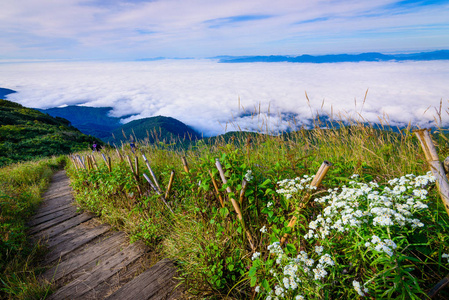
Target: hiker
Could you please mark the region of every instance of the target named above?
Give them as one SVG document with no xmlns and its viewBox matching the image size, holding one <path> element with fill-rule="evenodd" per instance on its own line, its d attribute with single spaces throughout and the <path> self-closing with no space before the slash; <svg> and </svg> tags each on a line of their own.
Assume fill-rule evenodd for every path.
<svg viewBox="0 0 449 300">
<path fill-rule="evenodd" d="M 97 143 L 95 140 L 92 146 L 93 151 L 91 152 L 99 152 L 101 148 L 102 147 L 98 144 Z"/>
</svg>

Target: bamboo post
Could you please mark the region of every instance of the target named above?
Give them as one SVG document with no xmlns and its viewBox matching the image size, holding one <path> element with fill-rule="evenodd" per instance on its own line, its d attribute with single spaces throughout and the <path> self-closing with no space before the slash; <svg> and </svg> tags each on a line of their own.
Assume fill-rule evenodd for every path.
<svg viewBox="0 0 449 300">
<path fill-rule="evenodd" d="M 69 158 L 70 158 L 72 162 L 75 167 L 76 170 L 78 170 L 78 165 L 76 161 L 72 155 L 70 155 Z"/>
<path fill-rule="evenodd" d="M 181 158 L 185 172 L 188 173 L 189 173 L 189 169 L 187 161 L 185 157 L 183 155 Z"/>
<path fill-rule="evenodd" d="M 109 172 L 112 172 L 112 164 L 111 159 L 108 155 L 107 160 L 108 160 L 107 163 L 108 168 Z"/>
<path fill-rule="evenodd" d="M 215 189 L 216 193 L 219 198 L 220 203 L 223 208 L 225 207 L 224 202 L 220 194 L 219 190 L 218 185 L 214 177 L 213 176 L 212 172 L 209 169 L 208 171 L 210 176 Z"/>
<path fill-rule="evenodd" d="M 433 175 L 436 179 L 436 184 L 442 201 L 448 215 L 449 215 L 449 183 L 447 178 L 442 164 L 439 160 L 438 154 L 433 143 L 428 130 L 424 129 L 414 131 L 417 137 L 420 142 L 430 168 Z"/>
<path fill-rule="evenodd" d="M 105 162 L 105 163 L 108 168 L 109 172 L 113 171 L 112 170 L 112 167 L 110 158 L 109 155 L 107 159 L 106 157 L 102 152 L 102 157 Z"/>
<path fill-rule="evenodd" d="M 136 174 L 134 170 L 134 168 L 131 160 L 129 155 L 126 155 L 127 159 L 128 162 L 133 175 L 135 176 Z"/>
<path fill-rule="evenodd" d="M 317 188 L 321 183 L 327 173 L 327 172 L 332 165 L 333 164 L 325 160 L 320 167 L 310 185 L 310 188 L 316 187 Z M 297 208 L 297 210 L 304 208 L 311 195 L 308 191 L 305 196 L 304 195 L 303 200 Z M 287 226 L 293 229 L 297 221 L 297 217 L 294 215 Z M 288 236 L 288 234 L 285 234 L 282 238 L 280 242 L 281 246 L 283 244 Z"/>
<path fill-rule="evenodd" d="M 139 165 L 138 158 L 139 157 L 135 156 L 135 168 L 136 176 L 139 177 Z"/>
<path fill-rule="evenodd" d="M 427 296 L 431 298 L 435 297 L 437 295 L 439 291 L 449 284 L 449 274 L 445 277 L 427 293 Z"/>
<path fill-rule="evenodd" d="M 79 155 L 77 156 L 78 160 L 83 168 L 84 169 L 86 169 L 86 167 L 81 157 Z"/>
<path fill-rule="evenodd" d="M 115 148 L 116 152 L 121 162 L 123 162 L 123 158 L 118 148 L 116 146 Z"/>
<path fill-rule="evenodd" d="M 85 159 L 85 163 L 88 171 L 89 170 L 92 169 L 90 167 L 89 160 L 89 156 L 87 155 Z"/>
<path fill-rule="evenodd" d="M 93 154 L 92 156 L 92 160 L 96 169 L 98 169 L 98 165 L 94 156 Z"/>
<path fill-rule="evenodd" d="M 245 222 L 239 205 L 237 201 L 232 197 L 230 197 L 230 200 L 237 214 L 239 220 L 247 236 L 247 238 L 252 250 L 254 251 L 255 249 L 251 234 L 249 232 L 246 228 Z M 223 184 L 227 184 L 227 180 L 225 176 L 224 172 L 218 158 L 216 160 L 216 166 L 220 174 Z M 232 190 L 228 185 L 226 189 L 228 193 L 228 194 L 232 194 Z"/>
<path fill-rule="evenodd" d="M 247 183 L 248 183 L 245 178 L 244 180 L 243 178 L 242 183 L 242 188 L 240 192 L 239 200 L 239 204 L 242 205 L 245 192 L 247 187 Z"/>
<path fill-rule="evenodd" d="M 139 183 L 139 179 L 135 171 L 134 170 L 132 162 L 129 155 L 126 155 L 130 168 L 135 179 L 137 184 L 137 188 L 140 195 L 142 195 L 142 193 Z"/>
<path fill-rule="evenodd" d="M 173 215 L 174 213 L 173 211 L 166 201 L 163 195 L 158 191 L 156 187 L 152 182 L 148 176 L 144 173 L 143 174 L 144 177 L 150 185 L 160 197 L 159 197 L 161 200 L 166 206 L 170 211 Z"/>
<path fill-rule="evenodd" d="M 142 154 L 143 158 L 148 169 L 151 175 L 158 190 L 158 192 L 161 192 L 161 189 L 159 185 L 156 177 L 149 163 L 149 162 L 144 154 Z"/>
<path fill-rule="evenodd" d="M 175 172 L 176 171 L 172 170 L 170 176 L 169 183 L 167 187 L 165 195 L 165 199 L 168 199 L 169 197 L 170 192 L 173 184 Z"/>
</svg>

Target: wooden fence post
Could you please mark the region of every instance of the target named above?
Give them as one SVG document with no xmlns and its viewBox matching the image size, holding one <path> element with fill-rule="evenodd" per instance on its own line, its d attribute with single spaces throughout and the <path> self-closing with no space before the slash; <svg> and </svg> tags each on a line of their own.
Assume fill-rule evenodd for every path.
<svg viewBox="0 0 449 300">
<path fill-rule="evenodd" d="M 333 164 L 325 160 L 320 167 L 310 185 L 311 189 L 313 187 L 317 188 L 321 183 L 327 172 L 332 165 Z M 298 210 L 304 208 L 308 201 L 311 195 L 310 192 L 307 192 L 299 206 L 295 209 Z M 297 217 L 294 215 L 290 221 L 288 225 L 288 227 L 289 227 L 293 229 L 297 221 Z M 288 234 L 285 234 L 282 238 L 280 242 L 281 246 L 285 241 L 288 236 Z"/>
<path fill-rule="evenodd" d="M 157 188 L 159 193 L 161 193 L 161 189 L 159 185 L 155 175 L 149 163 L 149 162 L 144 154 L 142 154 L 143 158 L 150 173 L 150 174 L 152 177 Z"/>
<path fill-rule="evenodd" d="M 436 184 L 442 201 L 448 215 L 449 215 L 449 184 L 443 165 L 440 161 L 436 150 L 429 133 L 430 130 L 424 129 L 414 131 L 417 137 L 420 142 L 430 168 L 433 175 L 436 179 Z"/>
<path fill-rule="evenodd" d="M 183 155 L 181 158 L 185 172 L 188 173 L 189 173 L 189 169 L 187 161 L 185 157 Z"/>
<path fill-rule="evenodd" d="M 173 183 L 174 179 L 175 172 L 176 171 L 172 170 L 170 176 L 169 182 L 167 187 L 165 195 L 165 199 L 168 199 Z"/>
<path fill-rule="evenodd" d="M 224 202 L 220 194 L 219 190 L 218 185 L 214 177 L 213 176 L 212 172 L 209 169 L 208 171 L 210 176 L 216 192 L 219 198 L 220 203 L 223 208 L 225 207 Z"/>
<path fill-rule="evenodd" d="M 247 229 L 245 223 L 240 207 L 238 203 L 233 197 L 229 197 L 232 204 L 239 220 L 247 237 L 249 244 L 254 252 L 255 248 L 252 237 L 250 233 Z M 227 184 L 227 180 L 219 160 L 217 157 L 216 162 L 216 166 L 220 174 L 223 184 Z M 233 193 L 232 192 L 231 188 L 228 186 L 226 189 L 228 193 L 229 194 Z"/>
<path fill-rule="evenodd" d="M 156 187 L 152 182 L 148 176 L 144 173 L 143 174 L 144 177 L 150 185 L 155 191 L 158 194 L 160 199 L 166 206 L 170 211 L 173 215 L 174 214 L 173 210 L 171 208 L 166 201 L 166 200 L 162 194 L 159 191 Z"/>
</svg>

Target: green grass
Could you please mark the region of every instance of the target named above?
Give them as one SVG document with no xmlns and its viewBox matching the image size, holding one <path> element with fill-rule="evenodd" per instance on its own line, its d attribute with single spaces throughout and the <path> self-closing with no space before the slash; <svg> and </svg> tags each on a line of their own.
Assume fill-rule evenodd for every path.
<svg viewBox="0 0 449 300">
<path fill-rule="evenodd" d="M 70 126 L 70 122 L 62 118 L 54 118 L 37 110 L 24 107 L 19 104 L 6 100 L 0 99 L 0 167 L 13 163 L 21 161 L 25 161 L 58 155 L 66 154 L 84 149 L 88 149 L 94 141 L 94 137 L 85 135 L 75 128 Z"/>
<path fill-rule="evenodd" d="M 0 233 L 1 237 L 0 248 L 0 298 L 11 299 L 40 299 L 48 290 L 47 286 L 37 281 L 35 260 L 44 249 L 41 244 L 30 245 L 27 240 L 26 229 L 26 223 L 32 215 L 41 201 L 41 195 L 46 189 L 55 170 L 61 168 L 65 160 L 64 156 L 37 161 L 13 164 L 6 167 L 0 168 L 0 199 L 1 203 L 0 220 Z"/>
<path fill-rule="evenodd" d="M 325 208 L 314 199 L 328 194 L 328 189 L 340 189 L 349 182 L 351 174 L 359 174 L 362 182 L 376 181 L 383 190 L 389 180 L 408 174 L 424 174 L 429 170 L 424 155 L 415 136 L 409 130 L 395 131 L 388 127 L 381 130 L 356 122 L 336 128 L 304 130 L 276 136 L 261 134 L 236 134 L 231 137 L 200 141 L 184 152 L 161 144 L 151 145 L 143 143 L 139 145 L 139 180 L 132 175 L 126 158 L 121 162 L 115 149 L 105 149 L 102 153 L 112 158 L 112 173 L 98 153 L 90 170 L 76 169 L 73 161 L 69 169 L 73 187 L 77 192 L 77 201 L 84 207 L 99 214 L 104 220 L 130 233 L 133 239 L 141 239 L 161 255 L 175 259 L 180 267 L 180 275 L 191 295 L 201 298 L 222 298 L 251 299 L 260 297 L 265 292 L 255 293 L 255 286 L 275 287 L 276 278 L 263 272 L 262 261 L 257 264 L 251 258 L 255 252 L 260 252 L 266 266 L 270 257 L 267 246 L 289 233 L 288 245 L 284 250 L 286 256 L 296 256 L 301 249 L 310 253 L 315 244 L 304 241 L 310 222 Z M 420 215 L 427 227 L 423 230 L 393 228 L 405 248 L 401 254 L 390 259 L 380 253 L 370 253 L 360 268 L 347 267 L 347 259 L 360 259 L 359 253 L 344 235 L 322 244 L 330 245 L 333 257 L 338 263 L 327 278 L 316 281 L 305 276 L 309 289 L 305 293 L 313 293 L 317 299 L 345 299 L 357 297 L 352 280 L 370 284 L 370 295 L 378 299 L 387 289 L 389 298 L 402 297 L 404 291 L 409 291 L 411 296 L 421 297 L 449 272 L 447 265 L 441 257 L 442 253 L 449 253 L 449 244 L 446 235 L 449 219 L 433 186 L 429 190 L 428 213 Z M 333 164 L 319 189 L 315 191 L 304 209 L 298 210 L 302 197 L 295 194 L 291 200 L 276 192 L 280 180 L 315 174 L 325 159 Z M 167 201 L 174 213 L 170 212 L 142 176 L 143 172 L 151 177 L 141 157 L 142 153 L 146 155 L 163 191 L 167 187 L 171 169 L 176 173 L 172 191 Z M 447 138 L 442 134 L 434 136 L 441 158 L 448 154 Z M 222 184 L 214 162 L 217 157 L 220 161 L 228 181 L 226 185 Z M 244 222 L 239 221 L 230 200 L 231 196 L 239 202 Z M 248 170 L 252 170 L 252 179 L 241 197 L 242 181 Z M 212 173 L 220 188 L 219 194 L 225 201 L 222 207 L 208 171 Z M 294 213 L 300 220 L 292 231 L 287 225 Z M 134 165 L 134 155 L 124 146 L 120 151 L 122 155 L 129 155 Z M 361 226 L 365 239 L 372 233 L 371 228 Z M 189 163 L 189 172 L 185 171 L 181 162 L 183 155 Z M 397 263 L 398 267 L 387 271 L 391 263 Z M 77 155 L 85 157 L 92 153 L 84 152 Z M 259 230 L 265 226 L 267 230 L 266 234 Z M 448 297 L 448 290 L 439 293 Z M 248 233 L 251 237 L 253 245 L 249 242 Z M 398 280 L 407 283 L 397 285 Z M 232 193 L 225 192 L 228 186 Z"/>
</svg>

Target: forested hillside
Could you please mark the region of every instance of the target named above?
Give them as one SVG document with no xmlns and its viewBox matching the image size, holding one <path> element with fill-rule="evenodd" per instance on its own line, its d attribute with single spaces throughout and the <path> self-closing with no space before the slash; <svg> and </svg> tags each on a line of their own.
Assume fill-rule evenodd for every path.
<svg viewBox="0 0 449 300">
<path fill-rule="evenodd" d="M 110 139 L 105 139 L 103 140 L 112 143 L 117 143 L 129 141 L 130 139 L 134 139 L 148 141 L 149 143 L 162 142 L 169 144 L 174 143 L 179 145 L 182 144 L 186 145 L 192 141 L 196 141 L 202 137 L 190 127 L 178 120 L 170 117 L 157 116 L 155 117 L 145 118 L 132 121 L 113 131 Z"/>
<path fill-rule="evenodd" d="M 0 100 L 0 166 L 6 165 L 14 162 L 27 160 L 54 155 L 67 154 L 78 150 L 87 149 L 93 141 L 94 137 L 83 134 L 77 129 L 70 125 L 70 122 L 62 118 L 55 118 L 34 109 L 26 108 L 19 104 L 6 100 Z"/>
</svg>

